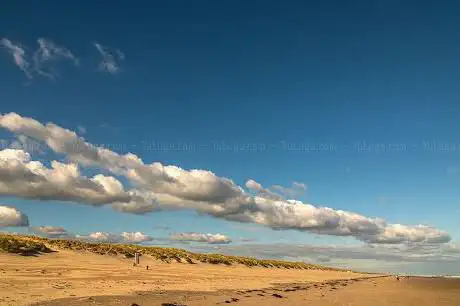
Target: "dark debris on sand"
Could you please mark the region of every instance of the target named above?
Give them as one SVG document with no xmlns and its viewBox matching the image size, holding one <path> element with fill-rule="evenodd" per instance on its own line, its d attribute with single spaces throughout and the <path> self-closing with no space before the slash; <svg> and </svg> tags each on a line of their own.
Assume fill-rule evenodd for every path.
<svg viewBox="0 0 460 306">
<path fill-rule="evenodd" d="M 237 302 L 240 300 L 237 298 L 232 298 L 229 300 L 227 300 L 223 303 L 228 303 Z"/>
</svg>

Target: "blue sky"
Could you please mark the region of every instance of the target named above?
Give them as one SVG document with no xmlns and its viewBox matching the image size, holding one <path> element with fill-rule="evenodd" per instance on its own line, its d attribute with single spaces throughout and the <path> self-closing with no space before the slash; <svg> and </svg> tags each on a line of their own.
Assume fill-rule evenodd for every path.
<svg viewBox="0 0 460 306">
<path fill-rule="evenodd" d="M 138 1 L 130 4 L 120 1 L 96 4 L 88 1 L 73 3 L 50 1 L 31 3 L 17 1 L 4 6 L 0 13 L 0 37 L 22 47 L 30 64 L 31 78 L 27 77 L 15 64 L 10 50 L 3 44 L 0 55 L 1 114 L 13 112 L 45 124 L 49 122 L 77 132 L 89 143 L 103 145 L 120 154 L 134 153 L 146 163 L 158 162 L 187 169 L 202 169 L 230 179 L 244 188 L 246 180 L 253 179 L 265 187 L 273 185 L 291 186 L 292 182 L 302 182 L 309 188 L 295 197 L 303 202 L 385 219 L 389 223 L 410 225 L 425 224 L 448 232 L 452 243 L 460 241 L 459 214 L 460 159 L 459 114 L 460 51 L 458 17 L 460 7 L 454 2 L 434 3 L 430 1 L 326 1 L 316 2 L 294 1 Z M 72 233 L 140 231 L 155 237 L 177 232 L 222 233 L 232 238 L 234 244 L 240 244 L 239 238 L 251 238 L 264 245 L 277 243 L 338 245 L 363 244 L 354 238 L 334 235 L 316 235 L 304 230 L 273 230 L 260 224 L 235 222 L 188 210 L 151 212 L 143 215 L 121 213 L 108 207 L 95 207 L 62 201 L 45 201 L 4 194 L 0 202 L 25 212 L 34 226 L 44 225 L 61 226 Z M 70 57 L 56 56 L 52 62 L 54 80 L 39 73 L 33 59 L 40 37 L 71 52 L 78 65 Z M 95 42 L 113 54 L 118 70 L 101 69 L 102 56 Z M 48 150 L 43 154 L 31 154 L 48 166 L 51 159 L 66 160 L 65 155 Z M 108 171 L 99 167 L 81 167 L 86 176 Z M 0 136 L 10 143 L 18 134 L 2 128 Z M 116 176 L 123 184 L 129 185 L 126 177 Z M 169 227 L 167 231 L 158 229 L 158 224 Z"/>
</svg>

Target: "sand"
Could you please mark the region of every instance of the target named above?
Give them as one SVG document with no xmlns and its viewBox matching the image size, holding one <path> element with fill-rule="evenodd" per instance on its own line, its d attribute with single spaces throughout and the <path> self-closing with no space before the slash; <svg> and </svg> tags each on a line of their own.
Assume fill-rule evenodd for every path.
<svg viewBox="0 0 460 306">
<path fill-rule="evenodd" d="M 48 306 L 67 305 L 71 306 L 90 305 L 137 305 L 141 306 L 150 305 L 176 306 L 183 305 L 193 306 L 206 305 L 306 305 L 314 305 L 323 306 L 327 305 L 366 306 L 412 306 L 429 305 L 433 306 L 444 305 L 460 305 L 460 280 L 433 278 L 434 279 L 413 278 L 397 281 L 391 277 L 370 279 L 344 280 L 311 283 L 283 285 L 262 289 L 230 291 L 220 290 L 216 292 L 199 292 L 173 291 L 136 293 L 136 295 L 122 296 L 107 296 L 78 299 L 64 299 L 38 305 Z"/>
<path fill-rule="evenodd" d="M 460 300 L 460 280 L 426 279 L 410 278 L 397 281 L 393 276 L 358 280 L 371 275 L 348 272 L 309 270 L 293 270 L 272 268 L 200 264 L 164 263 L 156 260 L 142 257 L 140 267 L 133 267 L 131 260 L 119 257 L 63 250 L 58 252 L 33 257 L 5 254 L 0 254 L 0 305 L 129 305 L 136 303 L 141 306 L 146 305 L 199 305 L 233 304 L 240 305 L 417 305 L 457 305 Z"/>
</svg>

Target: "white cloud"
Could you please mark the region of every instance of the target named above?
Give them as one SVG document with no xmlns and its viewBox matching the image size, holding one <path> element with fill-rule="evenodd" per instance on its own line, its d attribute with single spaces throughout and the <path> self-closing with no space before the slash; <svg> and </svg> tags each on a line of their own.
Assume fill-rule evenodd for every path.
<svg viewBox="0 0 460 306">
<path fill-rule="evenodd" d="M 0 41 L 0 45 L 4 47 L 13 57 L 13 60 L 16 66 L 17 66 L 23 71 L 27 78 L 31 79 L 32 78 L 32 74 L 30 68 L 30 63 L 27 61 L 26 56 L 26 52 L 24 48 L 19 44 L 15 44 L 10 40 L 6 38 L 2 38 Z"/>
<path fill-rule="evenodd" d="M 126 213 L 139 214 L 143 214 L 154 211 L 160 209 L 156 198 L 154 194 L 147 192 L 143 192 L 136 190 L 132 190 L 128 192 L 130 196 L 129 201 L 123 202 L 117 201 L 112 204 L 112 208 L 115 210 Z"/>
<path fill-rule="evenodd" d="M 256 194 L 249 193 L 228 178 L 218 176 L 212 172 L 198 169 L 186 170 L 176 166 L 167 166 L 157 162 L 149 164 L 144 163 L 141 158 L 131 153 L 122 155 L 110 150 L 90 144 L 74 132 L 51 123 L 43 124 L 31 118 L 22 117 L 14 113 L 0 115 L 0 126 L 16 134 L 26 136 L 46 144 L 54 152 L 62 154 L 74 163 L 84 166 L 92 166 L 105 169 L 116 175 L 124 176 L 136 189 L 126 192 L 120 182 L 113 177 L 97 176 L 101 180 L 84 178 L 83 181 L 97 181 L 106 193 L 123 197 L 119 200 L 112 199 L 114 208 L 120 211 L 140 214 L 162 209 L 187 209 L 233 221 L 257 223 L 276 229 L 292 229 L 326 235 L 351 236 L 362 241 L 376 243 L 409 243 L 415 241 L 440 244 L 450 241 L 450 236 L 444 231 L 427 227 L 390 224 L 380 218 L 368 217 L 356 213 L 325 207 L 319 207 L 299 201 L 286 199 L 287 188 L 274 187 L 283 195 L 265 188 L 254 180 L 248 180 L 245 186 Z M 78 168 L 73 164 L 67 165 L 55 162 L 58 169 L 46 169 L 40 172 L 53 171 L 68 173 L 75 173 Z M 91 193 L 78 192 L 79 198 L 71 193 L 71 200 L 92 203 L 96 201 L 90 197 Z M 47 190 L 47 185 L 41 186 L 34 184 L 38 198 L 51 199 L 63 195 L 53 194 L 48 197 L 41 196 L 42 190 Z M 23 171 L 25 178 L 30 176 L 29 180 L 36 179 L 34 175 L 29 175 L 30 167 L 44 168 L 40 163 L 34 162 Z M 306 185 L 295 182 L 290 189 L 297 191 L 306 191 Z M 30 196 L 30 188 L 12 194 L 25 197 Z M 21 190 L 21 185 L 7 185 L 6 190 Z M 75 182 L 70 179 L 71 184 L 66 186 L 75 191 Z M 72 168 L 73 170 L 59 171 L 62 169 Z M 32 162 L 22 161 L 27 165 Z"/>
<path fill-rule="evenodd" d="M 30 154 L 22 150 L 10 149 L 0 150 L 0 195 L 6 195 L 37 199 L 73 201 L 96 205 L 100 205 L 117 201 L 127 201 L 131 198 L 118 180 L 113 177 L 106 176 L 99 174 L 91 178 L 82 176 L 76 164 L 66 164 L 55 161 L 51 161 L 51 168 L 47 168 L 41 163 L 37 161 L 31 161 Z"/>
<path fill-rule="evenodd" d="M 94 232 L 87 235 L 76 235 L 76 238 L 87 240 L 102 242 L 107 242 L 116 243 L 120 241 L 121 237 L 118 235 L 113 234 L 104 232 Z"/>
<path fill-rule="evenodd" d="M 203 242 L 211 244 L 226 244 L 231 243 L 232 240 L 228 237 L 222 234 L 216 233 L 218 234 L 203 233 L 199 233 L 189 232 L 187 233 L 177 233 L 170 236 L 170 240 L 180 241 L 199 242 Z"/>
<path fill-rule="evenodd" d="M 2 38 L 0 41 L 0 45 L 4 47 L 13 57 L 14 62 L 25 74 L 27 78 L 32 79 L 35 73 L 36 74 L 55 79 L 54 78 L 58 75 L 53 66 L 53 63 L 60 60 L 67 60 L 71 61 L 77 66 L 79 62 L 69 49 L 56 44 L 50 40 L 44 38 L 40 38 L 37 40 L 38 48 L 34 53 L 32 58 L 33 60 L 33 65 L 30 63 L 26 54 L 26 49 L 19 44 L 15 44 L 10 40 L 6 38 Z"/>
<path fill-rule="evenodd" d="M 139 243 L 151 241 L 153 240 L 153 238 L 141 232 L 124 232 L 121 234 L 121 238 L 122 236 L 124 242 L 131 243 Z"/>
<path fill-rule="evenodd" d="M 20 211 L 15 208 L 7 206 L 2 205 L 1 207 L 0 205 L 0 227 L 24 227 L 29 225 L 29 221 L 27 216 Z"/>
<path fill-rule="evenodd" d="M 39 226 L 37 227 L 32 227 L 31 230 L 37 233 L 45 236 L 51 238 L 69 238 L 73 236 L 62 227 L 50 226 Z"/>
<path fill-rule="evenodd" d="M 251 179 L 249 179 L 245 184 L 246 188 L 251 189 L 249 190 L 259 191 L 263 189 L 262 185 L 255 181 Z"/>
<path fill-rule="evenodd" d="M 397 244 L 406 242 L 413 243 L 421 243 L 421 242 L 430 244 L 437 243 L 446 243 L 451 240 L 450 235 L 445 231 L 440 230 L 433 227 L 423 225 L 409 226 L 398 224 L 390 224 L 384 228 L 384 230 L 376 235 L 373 235 L 368 237 L 364 236 L 363 240 L 370 243 L 393 244 Z"/>
<path fill-rule="evenodd" d="M 118 243 L 139 243 L 151 241 L 153 240 L 153 238 L 141 232 L 124 232 L 120 234 L 117 234 L 105 232 L 93 232 L 87 235 L 76 235 L 76 238 L 85 240 L 101 242 Z"/>
<path fill-rule="evenodd" d="M 99 67 L 100 70 L 108 73 L 113 75 L 119 73 L 120 69 L 120 67 L 119 62 L 124 60 L 125 59 L 125 55 L 119 50 L 118 49 L 112 50 L 104 46 L 99 43 L 94 43 L 94 45 L 102 57 L 102 61 L 100 62 Z"/>
<path fill-rule="evenodd" d="M 59 46 L 50 40 L 43 38 L 39 38 L 37 41 L 39 47 L 34 54 L 34 68 L 37 73 L 44 76 L 54 79 L 57 75 L 57 73 L 52 66 L 53 62 L 63 59 L 72 61 L 77 66 L 79 62 L 78 59 L 74 56 L 70 50 L 64 47 Z"/>
</svg>

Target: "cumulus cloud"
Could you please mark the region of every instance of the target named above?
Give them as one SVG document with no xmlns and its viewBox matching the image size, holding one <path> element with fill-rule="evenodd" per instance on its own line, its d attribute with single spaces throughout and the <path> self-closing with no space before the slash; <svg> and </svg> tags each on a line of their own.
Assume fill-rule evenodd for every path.
<svg viewBox="0 0 460 306">
<path fill-rule="evenodd" d="M 124 242 L 135 243 L 139 243 L 151 241 L 154 239 L 152 237 L 141 232 L 123 232 L 121 235 L 122 239 Z"/>
<path fill-rule="evenodd" d="M 186 232 L 188 233 L 176 233 L 170 236 L 170 239 L 176 241 L 200 242 L 203 242 L 211 244 L 226 244 L 231 243 L 232 240 L 228 237 L 222 234 L 198 233 L 190 232 Z"/>
<path fill-rule="evenodd" d="M 0 41 L 0 45 L 4 47 L 11 55 L 16 66 L 20 68 L 23 71 L 27 78 L 32 78 L 31 67 L 30 63 L 27 61 L 25 48 L 19 44 L 15 44 L 10 40 L 6 38 L 2 38 Z"/>
<path fill-rule="evenodd" d="M 69 238 L 73 236 L 62 227 L 50 226 L 39 226 L 37 227 L 31 227 L 30 229 L 34 232 L 47 237 L 52 238 Z"/>
<path fill-rule="evenodd" d="M 148 192 L 144 192 L 137 190 L 132 190 L 128 192 L 130 199 L 124 203 L 119 201 L 112 203 L 112 208 L 117 211 L 127 213 L 137 214 L 139 215 L 143 214 L 157 210 L 160 210 L 159 205 L 156 198 L 154 194 Z"/>
<path fill-rule="evenodd" d="M 201 206 L 201 202 L 210 202 L 217 203 L 234 202 L 240 197 L 242 201 L 247 197 L 242 189 L 229 179 L 219 177 L 210 171 L 200 170 L 187 170 L 174 166 L 164 166 L 160 163 L 144 164 L 140 158 L 130 153 L 122 155 L 107 149 L 94 146 L 88 143 L 74 132 L 60 127 L 51 123 L 44 125 L 33 119 L 22 117 L 14 113 L 0 116 L 0 125 L 14 133 L 21 134 L 47 144 L 55 152 L 64 154 L 72 161 L 88 166 L 95 166 L 105 168 L 117 175 L 123 175 L 138 186 L 156 193 L 158 197 L 164 198 L 173 205 L 181 206 L 180 201 L 192 201 Z M 226 206 L 231 206 L 231 203 Z"/>
<path fill-rule="evenodd" d="M 251 179 L 249 179 L 245 184 L 246 188 L 251 189 L 249 190 L 259 191 L 263 189 L 262 185 L 255 181 Z"/>
<path fill-rule="evenodd" d="M 451 239 L 450 235 L 446 232 L 435 228 L 423 225 L 409 226 L 398 224 L 390 224 L 384 228 L 384 230 L 375 235 L 367 236 L 363 236 L 363 240 L 370 243 L 389 244 L 397 244 L 406 242 L 413 243 L 421 243 L 421 242 L 429 244 L 446 243 L 450 241 Z"/>
<path fill-rule="evenodd" d="M 104 46 L 99 43 L 94 43 L 94 45 L 102 57 L 102 60 L 99 65 L 100 70 L 108 73 L 114 75 L 120 72 L 120 66 L 119 62 L 125 60 L 125 56 L 119 49 L 111 50 Z"/>
<path fill-rule="evenodd" d="M 64 177 L 75 177 L 67 181 L 72 190 L 81 185 L 74 182 L 83 179 L 86 192 L 78 192 L 79 197 L 67 191 L 68 198 L 80 202 L 99 202 L 94 200 L 94 181 L 102 185 L 103 195 L 121 196 L 119 199 L 111 199 L 114 209 L 124 212 L 141 214 L 157 210 L 172 209 L 187 209 L 233 221 L 261 224 L 276 229 L 292 229 L 325 235 L 350 236 L 365 242 L 385 244 L 420 242 L 434 244 L 441 244 L 450 241 L 450 236 L 444 231 L 421 225 L 414 226 L 391 224 L 380 218 L 364 216 L 356 213 L 308 204 L 298 200 L 288 199 L 286 190 L 275 186 L 277 193 L 253 180 L 248 180 L 245 185 L 252 193 L 247 192 L 230 179 L 218 176 L 211 171 L 196 169 L 188 170 L 172 165 L 164 165 L 158 162 L 147 164 L 139 157 L 131 153 L 122 155 L 102 147 L 94 146 L 72 131 L 51 123 L 43 124 L 31 118 L 26 118 L 14 113 L 0 115 L 0 126 L 16 134 L 25 136 L 45 144 L 56 153 L 63 154 L 73 163 L 68 165 L 56 162 L 52 169 L 44 169 L 40 163 L 28 161 L 28 157 L 14 165 L 25 179 L 25 183 L 35 179 L 41 181 L 31 169 L 41 169 L 38 174 L 46 177 L 46 181 L 52 179 L 46 176 L 47 171 L 68 173 Z M 98 176 L 99 179 L 82 178 L 77 171 L 77 164 L 105 169 L 115 175 L 124 176 L 135 189 L 125 192 L 120 182 L 112 177 Z M 62 194 L 52 194 L 48 197 L 42 195 L 42 189 L 47 190 L 47 185 L 33 184 L 33 188 L 9 194 L 26 197 L 30 195 L 30 190 L 34 190 L 37 198 L 62 198 Z M 21 186 L 4 179 L 4 192 L 11 190 L 21 190 Z M 295 182 L 290 189 L 302 191 L 306 191 L 306 185 Z M 11 165 L 5 163 L 0 170 L 12 176 Z"/>
<path fill-rule="evenodd" d="M 47 168 L 40 162 L 31 160 L 30 154 L 22 150 L 10 149 L 0 150 L 0 195 L 16 196 L 36 199 L 73 201 L 95 205 L 100 205 L 117 201 L 126 201 L 130 198 L 128 193 L 124 189 L 121 183 L 113 177 L 106 176 L 99 174 L 91 178 L 86 177 L 81 174 L 76 164 L 66 164 L 55 161 L 51 161 L 51 168 Z"/>
<path fill-rule="evenodd" d="M 87 235 L 77 235 L 76 238 L 86 240 L 98 242 L 117 243 L 141 243 L 151 241 L 153 240 L 153 238 L 141 232 L 124 232 L 120 234 L 117 234 L 105 232 L 93 232 Z"/>
<path fill-rule="evenodd" d="M 27 216 L 23 213 L 15 208 L 7 206 L 1 205 L 0 208 L 0 227 L 25 227 L 29 225 L 29 220 Z"/>
<path fill-rule="evenodd" d="M 70 60 L 77 66 L 79 62 L 78 59 L 74 56 L 70 50 L 64 47 L 60 46 L 56 44 L 50 40 L 43 38 L 39 38 L 37 41 L 39 47 L 34 54 L 34 68 L 37 73 L 44 76 L 54 79 L 57 75 L 57 73 L 53 66 L 53 62 L 61 60 Z"/>
</svg>

